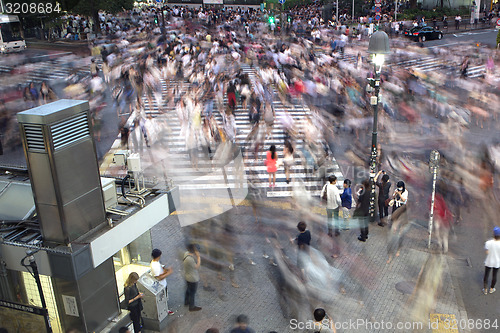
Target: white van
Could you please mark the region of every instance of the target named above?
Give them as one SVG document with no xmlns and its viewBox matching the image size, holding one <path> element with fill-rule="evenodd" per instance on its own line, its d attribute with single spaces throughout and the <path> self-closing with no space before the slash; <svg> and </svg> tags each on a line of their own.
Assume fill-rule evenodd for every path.
<svg viewBox="0 0 500 333">
<path fill-rule="evenodd" d="M 8 15 L 0 14 L 0 53 L 16 52 L 24 50 L 26 48 L 26 44 L 23 35 L 21 24 L 18 16 L 14 15 Z"/>
</svg>

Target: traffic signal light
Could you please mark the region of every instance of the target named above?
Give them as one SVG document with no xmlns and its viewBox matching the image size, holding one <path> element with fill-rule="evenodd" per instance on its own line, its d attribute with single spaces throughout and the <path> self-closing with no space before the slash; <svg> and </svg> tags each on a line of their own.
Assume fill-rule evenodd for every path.
<svg viewBox="0 0 500 333">
<path fill-rule="evenodd" d="M 275 20 L 275 17 L 274 16 L 270 16 L 269 19 L 269 24 L 274 24 Z"/>
<path fill-rule="evenodd" d="M 154 23 L 157 24 L 158 24 L 158 18 L 156 15 L 154 18 Z"/>
<path fill-rule="evenodd" d="M 291 22 L 291 17 L 289 14 L 287 17 L 287 21 L 290 22 Z"/>
</svg>

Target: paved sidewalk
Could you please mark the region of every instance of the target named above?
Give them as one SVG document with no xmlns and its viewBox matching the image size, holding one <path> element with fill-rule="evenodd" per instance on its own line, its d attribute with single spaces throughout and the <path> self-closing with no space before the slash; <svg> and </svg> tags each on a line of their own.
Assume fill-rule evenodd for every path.
<svg viewBox="0 0 500 333">
<path fill-rule="evenodd" d="M 236 316 L 243 313 L 250 317 L 250 326 L 258 332 L 301 332 L 290 327 L 290 319 L 304 318 L 317 306 L 323 306 L 339 325 L 345 325 L 336 332 L 411 332 L 408 328 L 396 329 L 397 322 L 418 325 L 413 322 L 418 315 L 418 311 L 423 312 L 424 324 L 414 332 L 432 332 L 428 325 L 429 313 L 455 316 L 457 320 L 467 319 L 466 313 L 459 306 L 446 260 L 438 260 L 438 267 L 427 267 L 422 274 L 429 272 L 433 279 L 421 280 L 423 287 L 419 295 L 412 298 L 411 294 L 424 264 L 428 261 L 430 254 L 426 249 L 427 241 L 427 230 L 414 223 L 404 238 L 401 255 L 387 265 L 387 241 L 389 229 L 370 225 L 370 239 L 364 244 L 357 240 L 359 231 L 353 227 L 350 231 L 343 231 L 338 239 L 341 251 L 338 259 L 331 258 L 331 246 L 323 241 L 321 246 L 318 238 L 321 230 L 325 228 L 324 223 L 311 226 L 312 246 L 321 248 L 331 266 L 340 271 L 339 284 L 324 285 L 324 289 L 330 296 L 322 302 L 311 297 L 309 306 L 289 293 L 285 293 L 279 267 L 272 265 L 261 254 L 272 254 L 271 245 L 265 241 L 266 235 L 271 235 L 275 232 L 284 252 L 292 263 L 296 262 L 295 246 L 288 241 L 297 234 L 295 226 L 299 219 L 297 211 L 279 209 L 281 205 L 285 206 L 285 200 L 273 201 L 274 208 L 264 208 L 261 227 L 255 224 L 251 208 L 243 205 L 224 214 L 223 218 L 234 228 L 233 241 L 235 251 L 235 281 L 241 287 L 233 288 L 229 280 L 229 268 L 222 271 L 227 280 L 222 282 L 222 291 L 205 291 L 200 284 L 197 304 L 204 309 L 196 313 L 189 313 L 183 305 L 184 282 L 182 278 L 179 254 L 183 252 L 187 229 L 182 229 L 176 216 L 169 217 L 152 229 L 153 245 L 164 251 L 163 264 L 174 266 L 175 273 L 168 278 L 170 298 L 169 305 L 177 313 L 169 318 L 170 322 L 164 332 L 202 332 L 213 325 L 225 333 L 231 328 Z M 197 228 L 207 227 L 211 239 L 219 234 L 220 229 L 208 228 L 209 221 L 198 223 Z M 217 286 L 216 272 L 211 272 L 211 286 Z M 353 326 L 359 320 L 364 320 L 361 326 Z M 251 265 L 250 258 L 257 264 Z"/>
</svg>

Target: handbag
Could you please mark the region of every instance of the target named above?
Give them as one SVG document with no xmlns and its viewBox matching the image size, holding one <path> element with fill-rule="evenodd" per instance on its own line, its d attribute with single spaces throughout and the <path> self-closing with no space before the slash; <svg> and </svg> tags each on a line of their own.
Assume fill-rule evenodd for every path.
<svg viewBox="0 0 500 333">
<path fill-rule="evenodd" d="M 322 194 L 323 193 L 321 197 L 322 201 L 324 201 L 326 203 L 328 201 L 327 188 L 327 184 L 325 184 L 323 188 Z"/>
<path fill-rule="evenodd" d="M 386 199 L 384 203 L 386 207 L 390 206 L 390 201 L 393 199 L 389 198 L 387 199 Z"/>
</svg>

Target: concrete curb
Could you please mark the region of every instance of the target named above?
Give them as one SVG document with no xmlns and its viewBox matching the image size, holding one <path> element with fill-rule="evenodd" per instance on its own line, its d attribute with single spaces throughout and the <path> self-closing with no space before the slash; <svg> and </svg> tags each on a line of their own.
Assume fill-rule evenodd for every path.
<svg viewBox="0 0 500 333">
<path fill-rule="evenodd" d="M 457 305 L 459 309 L 459 313 L 461 320 L 466 319 L 464 320 L 468 321 L 468 317 L 464 302 L 463 301 L 463 296 L 460 289 L 458 280 L 456 276 L 456 274 L 452 274 L 451 269 L 452 271 L 452 265 L 450 265 L 450 259 L 452 259 L 448 254 L 446 257 L 446 262 L 448 266 L 448 271 L 450 272 L 450 276 L 452 281 L 452 284 L 455 295 L 457 301 Z M 465 333 L 469 333 L 472 331 L 467 328 L 461 330 Z"/>
</svg>

